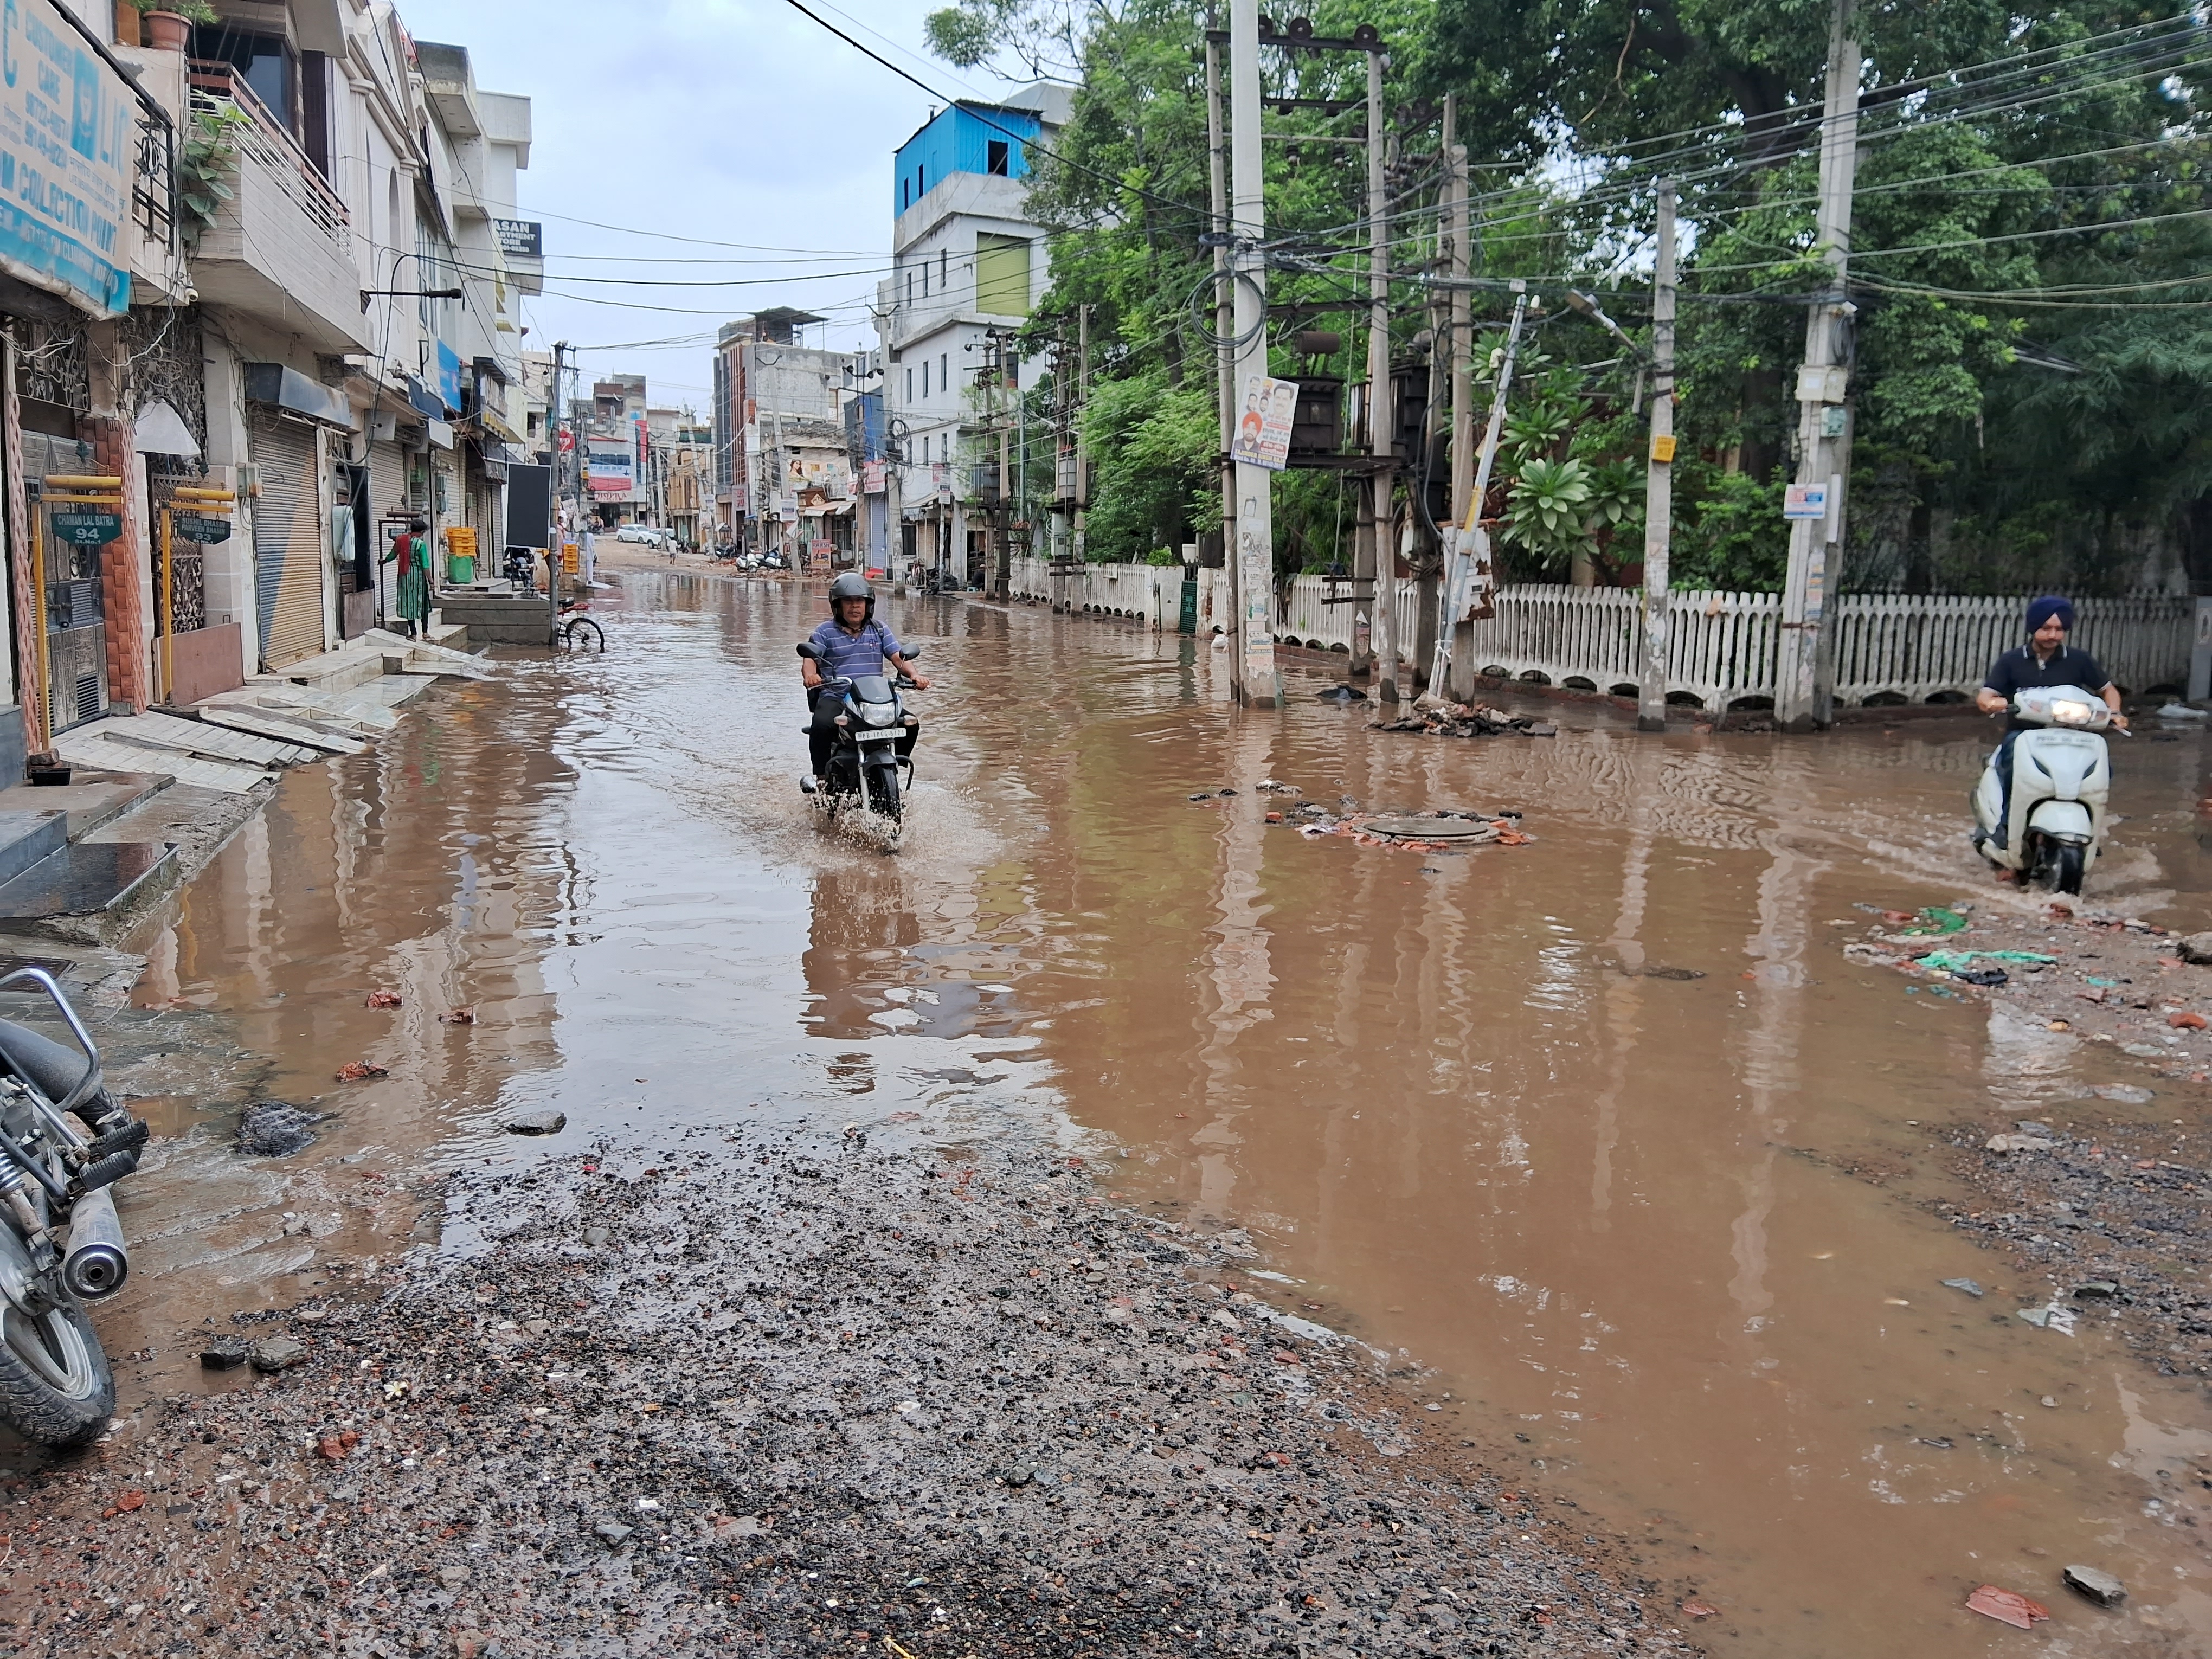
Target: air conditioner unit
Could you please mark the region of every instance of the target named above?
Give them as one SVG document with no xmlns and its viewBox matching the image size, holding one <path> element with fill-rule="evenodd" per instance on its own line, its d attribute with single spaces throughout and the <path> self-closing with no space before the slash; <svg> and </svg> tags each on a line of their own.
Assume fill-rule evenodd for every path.
<svg viewBox="0 0 2212 1659">
<path fill-rule="evenodd" d="M 367 435 L 371 441 L 392 442 L 397 438 L 397 416 L 390 411 L 369 411 L 366 418 Z"/>
</svg>

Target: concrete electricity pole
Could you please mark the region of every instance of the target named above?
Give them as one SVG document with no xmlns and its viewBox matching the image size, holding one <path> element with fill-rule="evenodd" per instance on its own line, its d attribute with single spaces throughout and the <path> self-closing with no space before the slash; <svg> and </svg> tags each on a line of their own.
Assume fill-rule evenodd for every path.
<svg viewBox="0 0 2212 1659">
<path fill-rule="evenodd" d="M 1389 463 L 1394 439 L 1389 333 L 1386 152 L 1382 114 L 1383 54 L 1372 51 L 1367 54 L 1367 137 L 1370 297 L 1367 415 L 1374 566 L 1372 638 L 1376 661 L 1375 681 L 1377 697 L 1385 702 L 1397 702 L 1400 644 L 1396 634 L 1396 548 L 1392 532 L 1393 470 Z"/>
<path fill-rule="evenodd" d="M 1792 519 L 1778 674 L 1777 720 L 1788 730 L 1800 732 L 1829 726 L 1832 718 L 1832 659 L 1828 628 L 1829 607 L 1841 555 L 1844 520 L 1843 496 L 1850 450 L 1848 368 L 1843 362 L 1845 320 L 1852 313 L 1845 292 L 1856 148 L 1861 56 L 1857 41 L 1850 39 L 1854 0 L 1835 0 L 1820 150 L 1817 244 L 1832 269 L 1831 293 L 1808 309 L 1806 353 L 1796 393 L 1801 411 L 1796 483 L 1826 489 L 1824 517 Z"/>
<path fill-rule="evenodd" d="M 1645 632 L 1644 661 L 1639 677 L 1638 729 L 1654 732 L 1665 730 L 1669 652 L 1669 559 L 1671 545 L 1671 473 L 1676 443 L 1673 430 L 1676 299 L 1676 188 L 1671 179 L 1658 184 L 1656 264 L 1654 289 L 1653 368 L 1654 388 L 1648 461 L 1644 586 Z"/>
<path fill-rule="evenodd" d="M 1078 341 L 1076 370 L 1074 505 L 1072 533 L 1073 562 L 1079 566 L 1087 560 L 1086 532 L 1090 478 L 1086 422 L 1089 376 L 1090 306 L 1083 303 L 1078 307 Z"/>
<path fill-rule="evenodd" d="M 1450 532 L 1445 550 L 1445 574 L 1440 588 L 1441 613 L 1429 690 L 1431 696 L 1465 698 L 1472 696 L 1473 624 L 1465 621 L 1467 576 L 1473 550 L 1471 533 L 1460 527 L 1469 524 L 1476 458 L 1474 445 L 1470 277 L 1471 264 L 1468 151 L 1455 141 L 1456 97 L 1447 94 L 1443 118 L 1443 148 L 1450 169 L 1448 188 L 1449 305 L 1449 386 L 1451 476 Z"/>
<path fill-rule="evenodd" d="M 1265 233 L 1257 0 L 1231 0 L 1231 125 L 1235 283 L 1233 308 L 1237 353 L 1235 382 L 1239 387 L 1267 374 L 1265 259 L 1258 246 Z M 1250 707 L 1274 708 L 1279 701 L 1273 628 L 1274 623 L 1271 471 L 1240 460 L 1235 465 L 1236 641 L 1232 657 L 1232 687 L 1237 701 Z M 1370 70 L 1370 104 L 1374 108 L 1379 70 Z"/>
<path fill-rule="evenodd" d="M 1205 50 L 1208 105 L 1210 228 L 1216 240 L 1211 254 L 1215 280 L 1215 333 L 1224 343 L 1233 336 L 1233 278 L 1230 261 L 1226 144 L 1221 100 L 1219 46 L 1209 31 Z M 1237 496 L 1236 469 L 1231 456 L 1236 416 L 1236 362 L 1225 345 L 1216 349 L 1224 553 L 1234 549 Z M 1234 560 L 1224 556 L 1224 565 L 1234 596 Z"/>
</svg>

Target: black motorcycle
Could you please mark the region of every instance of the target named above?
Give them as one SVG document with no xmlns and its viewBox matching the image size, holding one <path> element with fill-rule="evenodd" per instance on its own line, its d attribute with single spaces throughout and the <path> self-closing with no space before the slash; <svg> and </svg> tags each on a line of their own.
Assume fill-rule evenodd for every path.
<svg viewBox="0 0 2212 1659">
<path fill-rule="evenodd" d="M 871 812 L 896 827 L 902 820 L 904 792 L 900 774 L 909 789 L 914 777 L 912 758 L 897 754 L 896 744 L 919 720 L 907 712 L 900 693 L 918 689 L 912 679 L 902 674 L 894 679 L 878 674 L 851 678 L 824 677 L 816 694 L 817 700 L 832 698 L 838 706 L 832 747 L 821 790 L 811 777 L 802 780 L 802 789 L 831 816 L 848 807 Z M 799 655 L 820 663 L 822 653 L 810 641 L 797 646 Z M 908 651 L 905 659 L 911 663 L 921 652 Z"/>
</svg>

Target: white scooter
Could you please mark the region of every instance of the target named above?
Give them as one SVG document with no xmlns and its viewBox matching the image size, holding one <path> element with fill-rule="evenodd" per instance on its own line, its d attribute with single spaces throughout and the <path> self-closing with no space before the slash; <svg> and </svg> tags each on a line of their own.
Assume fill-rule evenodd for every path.
<svg viewBox="0 0 2212 1659">
<path fill-rule="evenodd" d="M 2100 696 L 2072 685 L 2020 690 L 2012 702 L 2015 717 L 2028 726 L 2014 740 L 2009 816 L 2002 847 L 1996 843 L 2002 796 L 1993 752 L 1974 792 L 1975 847 L 1993 866 L 2017 872 L 2022 884 L 2046 878 L 2054 892 L 2075 896 L 2097 856 L 2105 823 L 2110 784 L 2109 756 L 2103 732 L 2111 727 L 2112 714 Z"/>
</svg>

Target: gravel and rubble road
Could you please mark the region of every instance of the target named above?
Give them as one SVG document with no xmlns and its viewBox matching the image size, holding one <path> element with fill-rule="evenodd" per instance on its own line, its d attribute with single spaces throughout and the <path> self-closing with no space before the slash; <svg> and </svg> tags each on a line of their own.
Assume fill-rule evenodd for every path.
<svg viewBox="0 0 2212 1659">
<path fill-rule="evenodd" d="M 1972 1196 L 1931 1203 L 1956 1229 L 2007 1258 L 2016 1291 L 1990 1310 L 1999 1319 L 2061 1308 L 2064 1323 L 2108 1323 L 2144 1363 L 2165 1376 L 2212 1379 L 2212 1146 L 2204 1143 L 2195 1104 L 2212 1065 L 2212 936 L 2180 937 L 2155 924 L 2058 902 L 2037 914 L 1966 904 L 1890 913 L 1845 950 L 1850 959 L 1911 975 L 1914 993 L 1988 1000 L 1993 1018 L 2021 1039 L 2069 1046 L 2107 1074 L 2063 1102 L 2038 1103 L 2028 1116 L 1994 1101 L 1977 1115 L 1925 1128 L 1942 1164 Z M 1983 985 L 1960 977 L 1961 971 L 2002 979 Z M 2212 1469 L 2196 1477 L 2212 1488 Z"/>
<path fill-rule="evenodd" d="M 349 1656 L 872 1652 L 915 1655 L 1688 1653 L 1694 1650 L 1577 1513 L 1485 1474 L 1449 1402 L 1421 1400 L 1382 1378 L 1370 1353 L 1253 1292 L 1234 1235 L 1193 1232 L 1118 1205 L 1083 1160 L 1024 1149 L 964 1156 L 787 1131 L 690 1132 L 662 1147 L 617 1147 L 451 1181 L 440 1248 L 354 1267 L 347 1291 L 295 1310 L 178 1333 L 179 1344 L 293 1363 L 270 1376 L 241 1364 L 232 1391 L 155 1401 L 86 1457 L 17 1483 L 0 1648 L 26 1656 L 334 1652 Z"/>
</svg>

